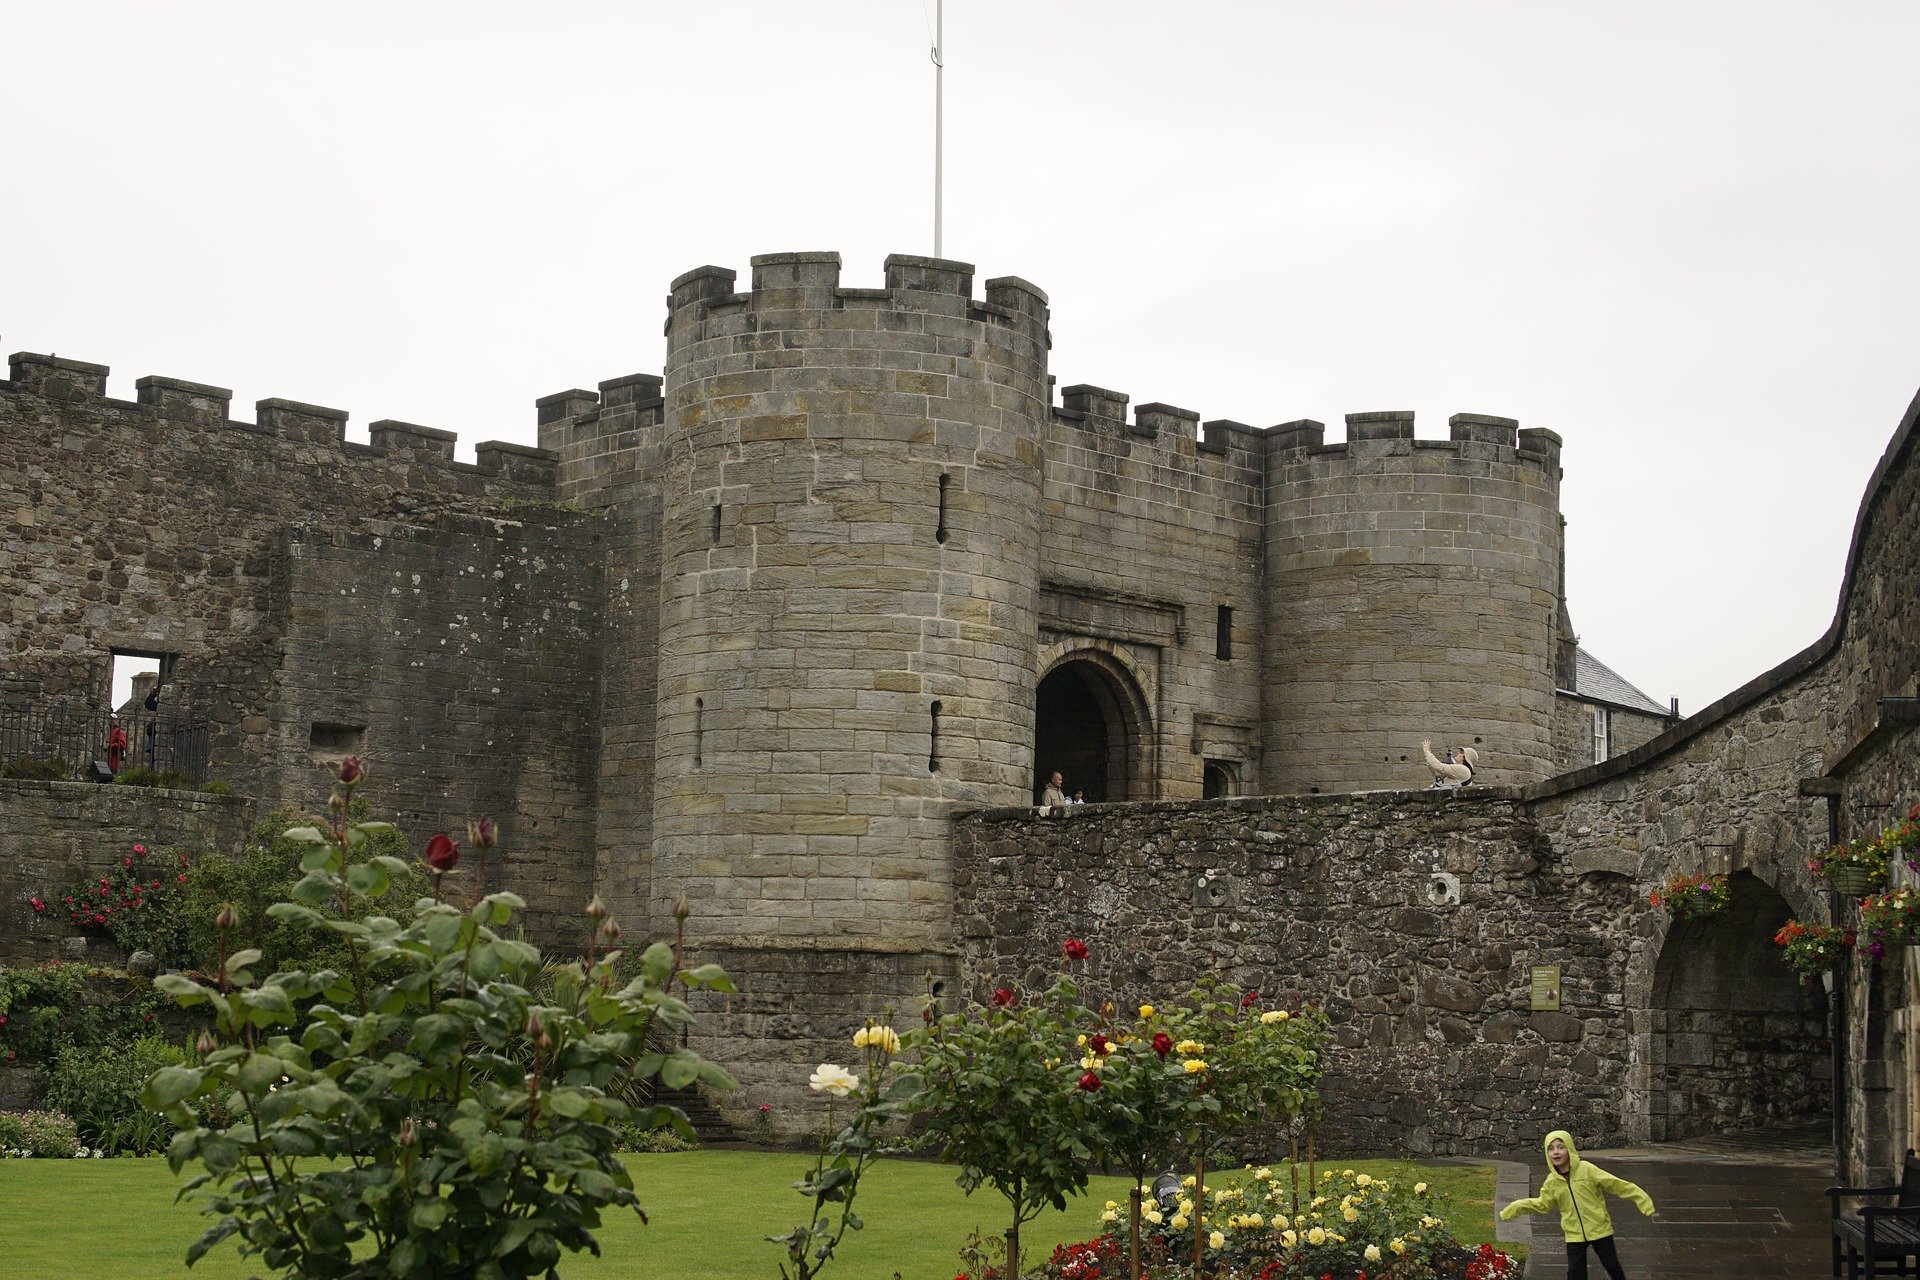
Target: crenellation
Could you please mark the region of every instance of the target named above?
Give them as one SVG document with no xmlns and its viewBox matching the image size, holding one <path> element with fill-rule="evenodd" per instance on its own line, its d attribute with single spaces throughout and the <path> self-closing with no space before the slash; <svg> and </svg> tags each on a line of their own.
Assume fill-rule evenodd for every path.
<svg viewBox="0 0 1920 1280">
<path fill-rule="evenodd" d="M 1449 418 L 1450 439 L 1457 442 L 1493 445 L 1503 449 L 1513 450 L 1516 446 L 1517 419 L 1469 413 L 1456 413 Z"/>
<path fill-rule="evenodd" d="M 1126 409 L 1130 399 L 1127 395 L 1088 384 L 1077 384 L 1060 389 L 1062 413 L 1124 425 L 1127 419 Z"/>
<path fill-rule="evenodd" d="M 226 425 L 230 420 L 230 409 L 233 393 L 230 389 L 157 375 L 147 375 L 136 380 L 137 403 L 170 418 L 206 425 Z"/>
<path fill-rule="evenodd" d="M 9 357 L 10 379 L 24 390 L 55 400 L 103 399 L 110 367 L 49 354 L 18 352 Z"/>
<path fill-rule="evenodd" d="M 1345 414 L 1348 445 L 1366 442 L 1400 442 L 1413 440 L 1415 414 L 1411 411 L 1372 411 Z"/>
<path fill-rule="evenodd" d="M 338 447 L 344 443 L 346 424 L 350 415 L 346 411 L 279 398 L 268 398 L 256 402 L 256 420 L 259 427 L 276 436 L 290 442 Z"/>
<path fill-rule="evenodd" d="M 599 383 L 599 400 L 604 409 L 630 405 L 638 409 L 657 408 L 663 403 L 663 378 L 657 374 L 637 373 Z"/>
<path fill-rule="evenodd" d="M 1135 407 L 1132 428 L 1134 434 L 1152 438 L 1164 437 L 1170 441 L 1194 442 L 1196 438 L 1196 426 L 1200 420 L 1200 413 L 1159 402 L 1151 402 Z"/>
<path fill-rule="evenodd" d="M 1275 425 L 1266 429 L 1265 434 L 1270 451 L 1285 452 L 1320 448 L 1325 446 L 1325 425 L 1317 420 L 1301 419 Z"/>
<path fill-rule="evenodd" d="M 885 258 L 884 268 L 887 288 L 892 291 L 919 292 L 949 295 L 967 301 L 972 299 L 972 282 L 975 270 L 974 264 L 929 257 L 895 254 Z"/>
<path fill-rule="evenodd" d="M 453 463 L 457 438 L 456 433 L 395 420 L 383 419 L 369 424 L 369 444 L 377 452 L 416 462 Z"/>
<path fill-rule="evenodd" d="M 579 388 L 574 388 L 535 399 L 536 425 L 541 426 L 564 419 L 579 417 L 599 407 L 600 401 L 599 393 Z"/>
<path fill-rule="evenodd" d="M 475 446 L 476 468 L 483 474 L 498 475 L 515 482 L 550 490 L 557 482 L 559 456 L 552 450 L 499 441 L 487 441 Z"/>
</svg>

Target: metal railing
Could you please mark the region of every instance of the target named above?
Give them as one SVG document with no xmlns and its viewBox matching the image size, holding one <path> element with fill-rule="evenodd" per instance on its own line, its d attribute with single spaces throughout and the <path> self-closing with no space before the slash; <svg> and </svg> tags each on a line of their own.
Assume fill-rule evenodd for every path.
<svg viewBox="0 0 1920 1280">
<path fill-rule="evenodd" d="M 72 779 L 90 779 L 95 761 L 115 772 L 137 766 L 181 774 L 196 785 L 206 780 L 209 766 L 209 722 L 204 718 L 187 717 L 170 710 L 141 711 L 120 721 L 127 743 L 118 754 L 112 748 L 111 710 L 73 701 L 52 701 L 20 706 L 0 705 L 0 772 L 15 774 L 44 762 L 65 765 Z"/>
</svg>

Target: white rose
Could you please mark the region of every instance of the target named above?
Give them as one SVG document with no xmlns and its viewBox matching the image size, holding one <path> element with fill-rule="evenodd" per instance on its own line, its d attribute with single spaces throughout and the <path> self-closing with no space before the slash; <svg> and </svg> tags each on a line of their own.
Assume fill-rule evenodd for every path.
<svg viewBox="0 0 1920 1280">
<path fill-rule="evenodd" d="M 809 1087 L 815 1091 L 828 1093 L 835 1097 L 844 1098 L 859 1086 L 859 1080 L 855 1074 L 838 1064 L 823 1063 L 812 1072 L 809 1078 Z"/>
</svg>

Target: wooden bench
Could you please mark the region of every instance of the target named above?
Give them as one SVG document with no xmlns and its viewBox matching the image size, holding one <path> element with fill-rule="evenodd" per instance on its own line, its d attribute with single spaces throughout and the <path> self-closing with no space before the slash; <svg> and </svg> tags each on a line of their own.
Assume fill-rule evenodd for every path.
<svg viewBox="0 0 1920 1280">
<path fill-rule="evenodd" d="M 1895 1186 L 1863 1188 L 1839 1187 L 1828 1188 L 1832 1239 L 1832 1275 L 1840 1278 L 1844 1245 L 1848 1280 L 1886 1275 L 1914 1275 L 1908 1260 L 1920 1263 L 1920 1156 L 1910 1149 L 1904 1158 L 1901 1182 Z M 1893 1200 L 1893 1205 L 1865 1205 L 1855 1213 L 1845 1210 L 1841 1202 L 1844 1197 Z M 1893 1262 L 1893 1270 L 1881 1269 L 1880 1262 Z"/>
</svg>

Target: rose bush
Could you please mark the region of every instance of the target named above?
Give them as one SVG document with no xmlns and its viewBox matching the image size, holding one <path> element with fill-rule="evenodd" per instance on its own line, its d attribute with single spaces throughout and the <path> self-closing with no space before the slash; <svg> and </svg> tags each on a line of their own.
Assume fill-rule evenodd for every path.
<svg viewBox="0 0 1920 1280">
<path fill-rule="evenodd" d="M 387 855 L 353 863 L 348 856 L 390 828 L 349 817 L 349 797 L 362 771 L 341 773 L 327 819 L 286 833 L 310 848 L 290 900 L 270 909 L 276 918 L 346 942 L 345 970 L 291 967 L 258 978 L 259 950 L 225 951 L 235 912 L 221 912 L 221 956 L 212 980 L 166 975 L 155 983 L 183 1006 L 210 1008 L 216 1029 L 202 1036 L 199 1062 L 165 1067 L 147 1081 L 143 1100 L 182 1128 L 167 1152 L 172 1169 L 201 1168 L 183 1187 L 217 1221 L 187 1250 L 190 1263 L 230 1236 L 270 1271 L 307 1277 L 440 1277 L 491 1280 L 549 1274 L 566 1251 L 599 1250 L 592 1231 L 607 1208 L 642 1209 L 630 1175 L 614 1153 L 618 1125 L 630 1120 L 689 1131 L 685 1117 L 669 1106 L 632 1107 L 617 1095 L 635 1081 L 732 1088 L 730 1077 L 685 1048 L 657 1048 L 692 1023 L 684 989 L 733 990 L 718 966 L 683 967 L 677 942 L 647 947 L 632 981 L 616 982 L 618 926 L 594 903 L 583 961 L 548 967 L 549 999 L 535 1000 L 543 960 L 537 948 L 504 932 L 523 903 L 512 893 L 476 894 L 465 908 L 435 897 L 417 902 L 410 921 L 347 907 L 381 900 L 408 864 Z M 436 890 L 453 869 L 436 867 Z"/>
</svg>

